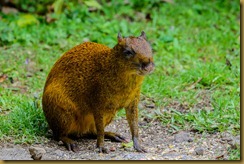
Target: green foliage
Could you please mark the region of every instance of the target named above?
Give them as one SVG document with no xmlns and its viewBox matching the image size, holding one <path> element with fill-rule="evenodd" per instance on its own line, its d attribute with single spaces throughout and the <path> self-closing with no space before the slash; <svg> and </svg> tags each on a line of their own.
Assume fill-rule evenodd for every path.
<svg viewBox="0 0 244 164">
<path fill-rule="evenodd" d="M 6 138 L 13 137 L 15 142 L 15 143 L 19 143 L 28 142 L 26 143 L 38 142 L 38 136 L 39 138 L 47 133 L 47 124 L 44 117 L 42 110 L 40 107 L 40 100 L 38 100 L 34 98 L 31 102 L 29 98 L 28 98 L 20 96 L 12 96 L 10 92 L 7 92 L 10 94 L 6 94 L 0 97 L 0 106 L 2 106 L 6 108 L 1 110 L 4 110 L 9 109 L 6 111 L 10 110 L 9 113 L 0 117 L 1 126 L 0 131 L 0 137 L 2 138 Z"/>
<path fill-rule="evenodd" d="M 11 2 L 22 11 L 28 12 L 31 13 L 42 13 L 47 12 L 47 5 L 51 4 L 54 0 L 38 0 L 34 1 L 18 0 L 14 0 Z"/>
<path fill-rule="evenodd" d="M 240 153 L 240 151 L 241 153 L 240 148 L 236 148 L 238 149 L 231 149 L 229 150 L 230 156 L 229 160 L 241 160 L 241 158 L 239 157 L 241 157 Z"/>
</svg>

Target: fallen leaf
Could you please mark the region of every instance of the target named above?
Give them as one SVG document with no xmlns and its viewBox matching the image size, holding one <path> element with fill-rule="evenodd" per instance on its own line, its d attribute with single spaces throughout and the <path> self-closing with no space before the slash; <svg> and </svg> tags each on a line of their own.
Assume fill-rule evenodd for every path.
<svg viewBox="0 0 244 164">
<path fill-rule="evenodd" d="M 4 82 L 8 77 L 8 76 L 4 74 L 0 76 L 0 83 Z"/>
<path fill-rule="evenodd" d="M 39 22 L 38 20 L 34 15 L 30 14 L 25 14 L 21 16 L 20 16 L 18 20 L 17 21 L 17 25 L 20 27 L 25 27 L 29 25 L 36 24 L 40 23 Z"/>
<path fill-rule="evenodd" d="M 215 158 L 215 159 L 219 159 L 224 157 L 224 154 L 220 155 L 216 157 Z"/>
<path fill-rule="evenodd" d="M 96 0 L 87 0 L 83 2 L 86 3 L 84 4 L 90 8 L 99 9 L 103 8 L 102 7 Z"/>
<path fill-rule="evenodd" d="M 131 148 L 133 146 L 133 142 L 128 142 L 130 143 L 122 143 L 122 147 L 127 148 Z"/>
</svg>

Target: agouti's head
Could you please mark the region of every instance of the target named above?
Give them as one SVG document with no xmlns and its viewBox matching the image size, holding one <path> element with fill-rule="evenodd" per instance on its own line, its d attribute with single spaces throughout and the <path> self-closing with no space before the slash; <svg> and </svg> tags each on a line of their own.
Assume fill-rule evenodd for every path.
<svg viewBox="0 0 244 164">
<path fill-rule="evenodd" d="M 125 60 L 126 61 L 126 65 L 129 67 L 131 72 L 141 76 L 144 75 L 149 74 L 153 72 L 155 66 L 153 61 L 153 57 L 152 50 L 150 45 L 147 41 L 146 39 L 146 35 L 144 31 L 142 31 L 140 36 L 138 37 L 134 37 L 132 36 L 123 38 L 119 32 L 118 37 L 118 44 L 115 46 L 117 50 L 121 51 L 119 52 Z"/>
</svg>

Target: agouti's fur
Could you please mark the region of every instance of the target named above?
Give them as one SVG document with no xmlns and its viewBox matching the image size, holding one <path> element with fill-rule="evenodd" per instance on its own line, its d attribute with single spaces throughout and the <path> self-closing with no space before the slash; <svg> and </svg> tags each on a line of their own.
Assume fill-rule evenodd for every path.
<svg viewBox="0 0 244 164">
<path fill-rule="evenodd" d="M 123 38 L 118 33 L 118 44 L 112 49 L 104 45 L 90 42 L 87 42 L 74 47 L 63 55 L 55 64 L 48 75 L 44 89 L 42 103 L 45 116 L 55 138 L 62 141 L 66 146 L 68 150 L 78 151 L 78 147 L 70 137 L 72 135 L 93 135 L 97 136 L 97 146 L 100 152 L 106 152 L 104 145 L 104 138 L 108 138 L 115 141 L 126 142 L 125 138 L 116 133 L 108 132 L 104 132 L 104 128 L 110 123 L 119 109 L 125 108 L 126 112 L 126 117 L 129 124 L 135 149 L 140 152 L 147 152 L 139 145 L 138 126 L 138 105 L 141 85 L 143 81 L 144 75 L 151 73 L 154 69 L 153 57 L 151 48 L 149 44 L 146 40 L 146 36 L 143 31 L 139 37 L 132 36 Z"/>
</svg>

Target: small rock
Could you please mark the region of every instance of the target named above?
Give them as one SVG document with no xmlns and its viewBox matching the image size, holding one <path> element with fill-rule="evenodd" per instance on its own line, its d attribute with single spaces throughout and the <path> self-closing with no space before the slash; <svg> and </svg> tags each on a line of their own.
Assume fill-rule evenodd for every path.
<svg viewBox="0 0 244 164">
<path fill-rule="evenodd" d="M 110 147 L 110 151 L 116 151 L 116 148 L 114 147 Z"/>
<path fill-rule="evenodd" d="M 196 147 L 194 151 L 196 152 L 196 155 L 203 155 L 204 151 L 205 150 L 201 147 L 197 147 L 197 149 Z"/>
<path fill-rule="evenodd" d="M 31 146 L 29 149 L 29 151 L 32 159 L 33 158 L 35 160 L 41 160 L 42 156 L 46 153 L 45 149 L 40 147 L 35 146 Z"/>
<path fill-rule="evenodd" d="M 178 143 L 185 142 L 186 141 L 190 142 L 194 141 L 190 138 L 189 133 L 182 131 L 180 132 L 174 136 L 174 141 Z"/>
<path fill-rule="evenodd" d="M 60 146 L 65 144 L 61 141 L 59 141 L 58 144 Z"/>
</svg>

